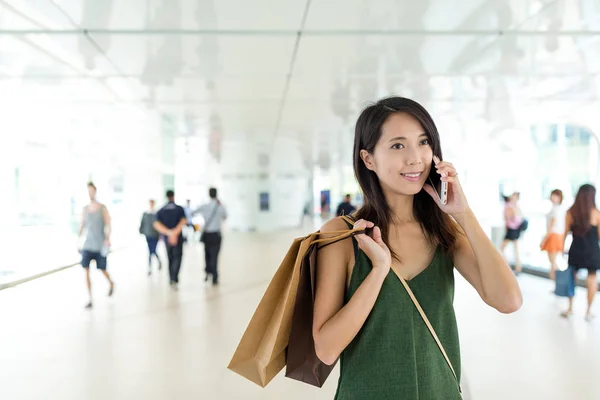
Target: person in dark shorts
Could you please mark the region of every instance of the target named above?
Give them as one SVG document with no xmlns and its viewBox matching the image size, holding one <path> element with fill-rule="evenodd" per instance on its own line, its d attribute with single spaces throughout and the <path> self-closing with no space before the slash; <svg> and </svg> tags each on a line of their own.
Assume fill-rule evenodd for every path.
<svg viewBox="0 0 600 400">
<path fill-rule="evenodd" d="M 595 187 L 588 184 L 581 186 L 576 196 L 573 206 L 568 210 L 565 220 L 565 232 L 564 239 L 570 231 L 574 237 L 568 253 L 568 263 L 575 274 L 582 269 L 587 270 L 587 279 L 586 283 L 588 295 L 588 305 L 585 319 L 589 321 L 594 317 L 591 312 L 593 301 L 598 290 L 597 272 L 600 267 L 600 247 L 599 242 L 600 232 L 600 212 L 596 207 L 595 201 L 596 191 Z M 572 315 L 573 297 L 569 297 L 569 309 L 561 314 L 564 318 Z"/>
<path fill-rule="evenodd" d="M 178 280 L 183 254 L 183 243 L 182 228 L 186 225 L 187 221 L 183 207 L 175 204 L 174 191 L 170 190 L 166 193 L 169 202 L 159 210 L 156 216 L 156 220 L 153 225 L 156 230 L 167 237 L 166 243 L 169 262 L 169 266 L 170 284 L 173 289 L 177 291 Z"/>
<path fill-rule="evenodd" d="M 90 273 L 90 268 L 91 261 L 95 261 L 96 268 L 101 271 L 108 281 L 110 285 L 108 296 L 112 296 L 114 289 L 114 283 L 107 271 L 107 257 L 110 246 L 111 223 L 109 214 L 106 206 L 100 203 L 96 199 L 97 190 L 94 184 L 90 182 L 88 185 L 88 191 L 90 199 L 90 203 L 83 209 L 82 218 L 79 234 L 80 238 L 85 231 L 85 240 L 81 250 L 82 256 L 81 266 L 86 270 L 86 278 L 89 295 L 89 302 L 85 308 L 92 308 L 92 295 Z"/>
<path fill-rule="evenodd" d="M 501 246 L 501 251 L 504 257 L 505 249 L 509 243 L 512 243 L 514 247 L 515 263 L 515 272 L 517 275 L 521 273 L 522 268 L 519 255 L 518 242 L 522 229 L 523 219 L 517 204 L 519 193 L 514 192 L 510 197 L 505 197 L 504 219 L 505 221 L 506 232 L 504 240 Z"/>
</svg>

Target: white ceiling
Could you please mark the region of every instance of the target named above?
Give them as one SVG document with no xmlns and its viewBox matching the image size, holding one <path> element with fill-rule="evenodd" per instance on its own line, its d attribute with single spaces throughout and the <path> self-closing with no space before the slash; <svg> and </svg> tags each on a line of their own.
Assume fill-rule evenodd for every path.
<svg viewBox="0 0 600 400">
<path fill-rule="evenodd" d="M 0 0 L 0 80 L 20 80 L 77 107 L 100 104 L 126 104 L 195 121 L 193 130 L 198 136 L 217 128 L 228 138 L 243 133 L 269 142 L 275 135 L 315 138 L 312 143 L 328 145 L 340 139 L 338 135 L 325 135 L 333 131 L 352 132 L 351 126 L 360 108 L 381 96 L 396 94 L 412 97 L 426 105 L 436 118 L 486 120 L 493 132 L 547 116 L 566 117 L 587 105 L 597 105 L 600 64 L 600 0 L 377 0 L 45 0 Z"/>
</svg>

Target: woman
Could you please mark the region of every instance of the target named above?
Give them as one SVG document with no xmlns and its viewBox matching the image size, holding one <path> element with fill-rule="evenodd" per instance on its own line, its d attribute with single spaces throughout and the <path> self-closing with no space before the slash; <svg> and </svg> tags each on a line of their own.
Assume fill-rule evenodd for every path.
<svg viewBox="0 0 600 400">
<path fill-rule="evenodd" d="M 147 243 L 149 256 L 148 261 L 148 276 L 151 276 L 152 272 L 152 255 L 154 255 L 158 261 L 158 269 L 162 270 L 162 263 L 156 251 L 159 239 L 159 233 L 154 227 L 154 223 L 156 219 L 155 201 L 151 198 L 149 201 L 149 210 L 143 214 L 139 230 L 139 232 L 145 236 Z"/>
<path fill-rule="evenodd" d="M 365 229 L 373 233 L 356 235 L 357 247 L 349 240 L 327 246 L 318 252 L 317 282 L 313 326 L 316 353 L 324 363 L 333 364 L 341 354 L 341 370 L 336 399 L 460 399 L 460 394 L 456 379 L 400 281 L 390 269 L 396 271 L 406 279 L 432 324 L 460 380 L 460 357 L 458 333 L 453 305 L 455 266 L 489 305 L 504 313 L 514 312 L 521 306 L 522 296 L 516 279 L 501 255 L 488 238 L 470 209 L 452 164 L 440 161 L 442 154 L 437 129 L 431 117 L 421 105 L 409 99 L 396 97 L 382 100 L 364 109 L 357 122 L 355 132 L 354 159 L 355 174 L 364 194 L 364 205 L 355 214 L 354 228 Z M 442 205 L 434 189 L 426 183 L 430 176 L 436 186 L 441 180 L 449 183 L 447 204 Z M 348 225 L 339 217 L 327 222 L 320 230 L 324 233 L 348 229 Z"/>
<path fill-rule="evenodd" d="M 557 269 L 556 258 L 563 250 L 564 236 L 563 238 L 565 216 L 561 206 L 563 199 L 563 194 L 561 190 L 556 189 L 551 192 L 550 199 L 553 205 L 551 210 L 547 215 L 547 232 L 540 246 L 542 251 L 546 251 L 551 265 L 549 276 L 553 281 L 555 278 L 555 273 Z"/>
<path fill-rule="evenodd" d="M 504 256 L 505 252 L 505 249 L 509 243 L 513 243 L 515 260 L 515 272 L 517 275 L 521 273 L 522 267 L 519 256 L 518 241 L 520 237 L 523 220 L 520 210 L 517 204 L 519 197 L 519 193 L 515 192 L 509 197 L 505 197 L 505 204 L 504 215 L 506 230 L 506 234 L 503 242 L 501 246 L 501 251 Z"/>
<path fill-rule="evenodd" d="M 598 285 L 596 273 L 600 265 L 600 247 L 598 243 L 599 239 L 600 219 L 600 212 L 596 207 L 595 201 L 596 191 L 595 187 L 588 184 L 581 186 L 576 196 L 574 204 L 567 212 L 565 220 L 565 238 L 570 231 L 572 233 L 573 239 L 569 252 L 568 261 L 569 266 L 573 268 L 575 273 L 581 269 L 587 269 L 587 277 L 588 305 L 585 319 L 589 321 L 593 316 L 591 313 L 591 308 L 595 295 L 598 290 Z M 573 298 L 569 297 L 569 309 L 560 315 L 566 317 L 572 315 Z"/>
</svg>

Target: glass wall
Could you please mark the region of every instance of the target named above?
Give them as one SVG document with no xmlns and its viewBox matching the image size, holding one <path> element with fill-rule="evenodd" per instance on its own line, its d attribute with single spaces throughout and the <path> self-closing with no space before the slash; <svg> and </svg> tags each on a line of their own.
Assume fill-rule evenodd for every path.
<svg viewBox="0 0 600 400">
<path fill-rule="evenodd" d="M 98 200 L 107 205 L 113 221 L 113 248 L 118 249 L 138 236 L 139 218 L 146 206 L 148 197 L 162 198 L 162 158 L 160 150 L 161 138 L 152 116 L 137 108 L 108 104 L 81 105 L 55 97 L 46 97 L 50 89 L 17 80 L 5 79 L 0 82 L 0 99 L 4 112 L 0 127 L 3 132 L 0 147 L 0 184 L 5 190 L 0 203 L 3 210 L 3 228 L 0 239 L 4 249 L 0 266 L 0 284 L 79 262 L 77 231 L 80 223 L 82 209 L 88 202 L 86 182 L 93 180 L 98 189 Z M 53 89 L 59 93 L 61 88 L 57 86 Z"/>
<path fill-rule="evenodd" d="M 548 196 L 553 189 L 561 189 L 564 194 L 563 208 L 569 208 L 579 187 L 585 183 L 597 184 L 599 169 L 598 160 L 598 140 L 590 130 L 580 126 L 568 124 L 533 125 L 528 135 L 524 135 L 517 143 L 517 146 L 528 150 L 523 152 L 517 151 L 515 156 L 509 159 L 503 167 L 504 172 L 499 187 L 499 194 L 509 195 L 516 191 L 521 193 L 520 205 L 525 217 L 529 219 L 529 228 L 524 234 L 520 242 L 522 264 L 549 269 L 547 255 L 539 250 L 539 245 L 546 231 L 546 215 L 552 207 Z M 509 246 L 507 252 L 509 259 L 513 260 L 512 246 Z"/>
</svg>

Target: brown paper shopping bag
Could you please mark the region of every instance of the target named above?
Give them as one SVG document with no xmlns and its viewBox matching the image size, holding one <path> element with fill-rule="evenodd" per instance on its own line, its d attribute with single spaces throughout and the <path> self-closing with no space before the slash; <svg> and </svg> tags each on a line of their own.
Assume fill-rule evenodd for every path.
<svg viewBox="0 0 600 400">
<path fill-rule="evenodd" d="M 314 242 L 304 256 L 300 266 L 300 277 L 297 292 L 288 347 L 286 363 L 286 377 L 300 381 L 314 386 L 321 387 L 334 368 L 336 363 L 329 365 L 322 362 L 316 354 L 313 333 L 313 315 L 317 275 L 317 253 L 324 247 L 345 239 L 361 231 L 353 231 L 350 236 L 342 235 L 337 238 L 326 239 L 320 243 Z M 353 224 L 353 220 L 344 215 L 343 219 Z"/>
<path fill-rule="evenodd" d="M 305 256 L 301 265 L 300 276 L 290 334 L 286 362 L 286 377 L 301 381 L 317 387 L 321 387 L 337 363 L 330 365 L 323 364 L 316 354 L 312 329 L 315 288 L 315 281 L 317 246 L 312 246 Z"/>
<path fill-rule="evenodd" d="M 326 239 L 319 239 L 320 232 L 316 232 L 304 237 L 295 239 L 267 288 L 229 364 L 228 368 L 262 387 L 266 386 L 281 370 L 286 364 L 286 350 L 288 345 L 302 262 L 312 246 L 321 243 L 325 243 L 350 237 L 358 231 L 347 230 L 327 233 L 337 235 Z"/>
</svg>

